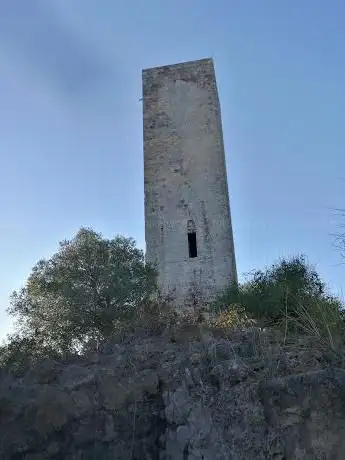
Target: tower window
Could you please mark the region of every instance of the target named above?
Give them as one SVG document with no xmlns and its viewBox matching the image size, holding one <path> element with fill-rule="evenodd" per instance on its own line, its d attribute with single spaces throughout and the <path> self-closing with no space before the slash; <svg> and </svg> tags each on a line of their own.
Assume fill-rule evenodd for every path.
<svg viewBox="0 0 345 460">
<path fill-rule="evenodd" d="M 187 221 L 187 233 L 188 237 L 189 257 L 193 258 L 197 257 L 197 245 L 196 232 L 196 228 L 194 220 L 191 219 Z"/>
<path fill-rule="evenodd" d="M 190 258 L 194 258 L 197 257 L 197 245 L 196 236 L 196 232 L 189 232 L 188 235 L 189 256 Z"/>
</svg>

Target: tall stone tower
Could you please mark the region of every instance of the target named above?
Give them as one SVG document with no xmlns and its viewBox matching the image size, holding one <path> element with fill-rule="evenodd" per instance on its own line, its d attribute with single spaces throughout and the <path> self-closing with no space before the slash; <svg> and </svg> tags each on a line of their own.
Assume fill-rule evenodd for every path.
<svg viewBox="0 0 345 460">
<path fill-rule="evenodd" d="M 177 304 L 183 304 L 192 291 L 202 297 L 209 297 L 232 282 L 237 282 L 237 276 L 229 200 L 220 108 L 214 68 L 212 58 L 143 70 L 143 120 L 146 260 L 157 265 L 159 276 L 159 285 L 163 294 L 173 294 Z"/>
</svg>

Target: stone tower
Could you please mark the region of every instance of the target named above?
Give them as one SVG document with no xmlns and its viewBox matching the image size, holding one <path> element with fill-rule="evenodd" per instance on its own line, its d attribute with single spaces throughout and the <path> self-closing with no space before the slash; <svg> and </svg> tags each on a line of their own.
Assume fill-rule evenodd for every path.
<svg viewBox="0 0 345 460">
<path fill-rule="evenodd" d="M 173 294 L 177 304 L 182 304 L 192 292 L 202 298 L 209 297 L 232 282 L 237 282 L 237 276 L 229 200 L 220 108 L 214 68 L 212 58 L 143 70 L 143 120 L 146 260 L 157 265 L 159 276 L 159 287 L 164 294 Z"/>
</svg>

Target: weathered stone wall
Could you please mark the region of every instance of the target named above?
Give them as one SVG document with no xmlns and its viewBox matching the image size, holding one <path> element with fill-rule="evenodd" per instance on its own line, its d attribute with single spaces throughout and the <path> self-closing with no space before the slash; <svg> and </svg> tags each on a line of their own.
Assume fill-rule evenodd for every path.
<svg viewBox="0 0 345 460">
<path fill-rule="evenodd" d="M 144 169 L 145 183 L 146 260 L 158 264 L 160 286 L 165 295 L 174 291 L 178 303 L 183 301 L 191 288 L 207 295 L 226 286 L 237 278 L 223 141 L 220 110 L 213 62 L 210 58 L 197 61 L 143 70 L 143 79 Z M 189 220 L 196 230 L 198 255 L 194 258 L 189 257 L 187 230 Z"/>
</svg>

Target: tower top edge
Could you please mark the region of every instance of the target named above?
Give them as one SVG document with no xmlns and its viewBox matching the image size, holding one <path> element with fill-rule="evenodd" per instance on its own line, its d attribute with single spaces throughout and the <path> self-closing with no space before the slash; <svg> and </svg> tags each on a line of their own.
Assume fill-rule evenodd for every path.
<svg viewBox="0 0 345 460">
<path fill-rule="evenodd" d="M 154 67 L 142 69 L 143 74 L 147 73 L 160 72 L 178 70 L 178 69 L 198 67 L 202 65 L 211 65 L 213 68 L 213 59 L 211 58 L 203 58 L 198 60 L 186 61 L 168 65 Z"/>
</svg>

